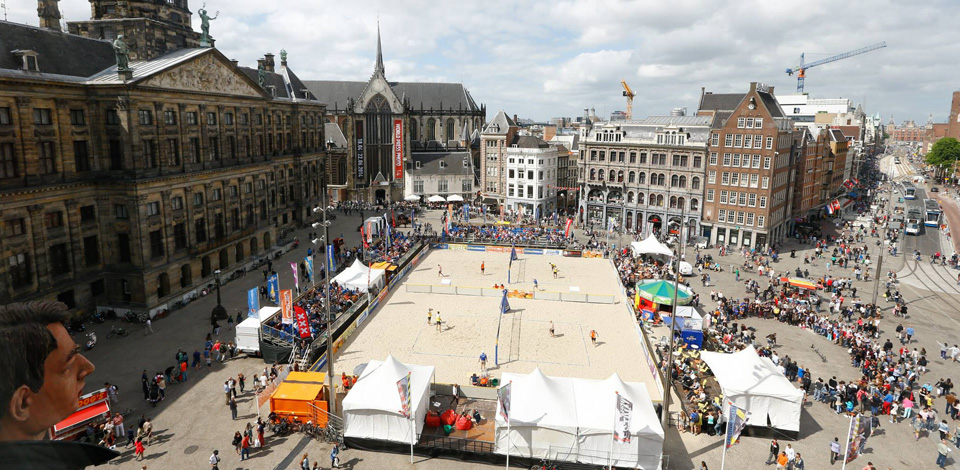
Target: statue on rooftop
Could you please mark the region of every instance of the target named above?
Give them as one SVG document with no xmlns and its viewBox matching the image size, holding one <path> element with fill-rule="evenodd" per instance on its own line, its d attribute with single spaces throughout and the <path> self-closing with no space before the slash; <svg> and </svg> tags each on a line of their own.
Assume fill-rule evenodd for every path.
<svg viewBox="0 0 960 470">
<path fill-rule="evenodd" d="M 129 49 L 127 45 L 124 41 L 124 37 L 121 33 L 113 42 L 113 47 L 115 51 L 117 66 L 117 71 L 129 71 Z"/>
<path fill-rule="evenodd" d="M 201 43 L 209 43 L 209 40 L 211 37 L 209 33 L 210 25 L 210 21 L 217 19 L 219 15 L 219 11 L 217 11 L 213 17 L 209 16 L 204 3 L 198 13 L 201 18 Z"/>
<path fill-rule="evenodd" d="M 258 65 L 258 83 L 261 88 L 265 88 L 266 84 L 266 71 L 263 63 L 261 61 Z"/>
</svg>

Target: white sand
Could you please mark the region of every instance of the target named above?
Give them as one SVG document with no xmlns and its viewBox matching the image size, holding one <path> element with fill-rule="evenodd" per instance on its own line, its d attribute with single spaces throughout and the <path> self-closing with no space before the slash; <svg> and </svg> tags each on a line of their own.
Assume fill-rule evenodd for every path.
<svg viewBox="0 0 960 470">
<path fill-rule="evenodd" d="M 479 355 L 484 350 L 488 357 L 487 365 L 493 377 L 500 377 L 503 372 L 528 373 L 538 366 L 546 375 L 603 379 L 617 371 L 623 380 L 645 383 L 652 398 L 658 395 L 654 380 L 643 356 L 640 340 L 617 283 L 615 271 L 609 260 L 537 255 L 521 256 L 526 262 L 526 282 L 510 284 L 511 289 L 531 290 L 536 277 L 542 290 L 568 292 L 571 285 L 578 286 L 583 293 L 615 295 L 616 303 L 611 305 L 510 298 L 511 311 L 499 318 L 500 298 L 453 295 L 410 293 L 402 285 L 387 297 L 387 302 L 355 332 L 336 359 L 335 370 L 351 372 L 357 365 L 373 359 L 383 360 L 389 353 L 402 362 L 435 366 L 437 383 L 469 383 L 470 374 L 479 373 Z M 441 284 L 436 265 L 443 266 L 444 279 L 449 279 L 452 285 L 486 287 L 506 281 L 508 254 L 445 250 L 433 250 L 404 282 L 414 284 Z M 434 321 L 439 310 L 443 323 L 443 332 L 426 322 L 428 308 L 434 308 Z M 502 320 L 499 344 L 499 367 L 494 364 L 498 319 Z M 559 279 L 553 280 L 549 262 L 559 265 Z M 591 345 L 589 331 L 598 330 L 598 346 Z M 486 261 L 486 275 L 480 276 L 480 261 Z M 549 323 L 552 319 L 557 337 L 549 335 Z M 515 260 L 513 275 L 518 275 L 518 264 Z"/>
</svg>

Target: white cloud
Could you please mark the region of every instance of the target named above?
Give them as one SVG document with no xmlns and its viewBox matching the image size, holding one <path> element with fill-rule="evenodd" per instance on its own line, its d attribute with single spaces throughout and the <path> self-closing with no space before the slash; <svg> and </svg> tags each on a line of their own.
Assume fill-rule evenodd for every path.
<svg viewBox="0 0 960 470">
<path fill-rule="evenodd" d="M 635 114 L 664 114 L 675 106 L 696 107 L 701 85 L 715 92 L 744 91 L 751 80 L 770 83 L 781 93 L 795 91 L 796 77 L 788 77 L 783 70 L 796 64 L 802 52 L 808 62 L 884 40 L 890 47 L 809 70 L 805 90 L 815 97 L 847 97 L 859 102 L 866 97 L 866 110 L 924 122 L 931 111 L 937 119 L 945 120 L 960 65 L 949 58 L 957 56 L 956 35 L 952 19 L 955 0 L 933 0 L 917 4 L 890 0 L 829 0 L 803 3 L 760 0 L 673 0 L 669 2 L 609 0 L 438 2 L 430 0 L 354 2 L 207 0 L 207 10 L 222 12 L 210 29 L 223 53 L 251 67 L 265 52 L 288 51 L 291 65 L 303 79 L 367 80 L 373 68 L 378 13 L 389 80 L 462 81 L 493 112 L 498 109 L 539 119 L 579 115 L 583 107 L 595 106 L 602 115 L 625 107 L 619 82 L 623 78 L 637 91 Z M 10 21 L 37 25 L 34 3 L 8 2 Z M 60 7 L 66 20 L 89 19 L 90 6 L 87 0 L 61 0 Z M 192 12 L 203 2 L 191 0 Z"/>
</svg>

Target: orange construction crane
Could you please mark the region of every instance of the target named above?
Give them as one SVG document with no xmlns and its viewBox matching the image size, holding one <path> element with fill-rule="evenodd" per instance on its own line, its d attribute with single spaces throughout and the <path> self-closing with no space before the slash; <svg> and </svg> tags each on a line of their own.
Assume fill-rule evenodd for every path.
<svg viewBox="0 0 960 470">
<path fill-rule="evenodd" d="M 623 96 L 627 97 L 626 119 L 632 119 L 632 107 L 633 101 L 635 94 L 624 80 L 621 80 L 621 84 L 624 90 L 623 92 Z"/>
</svg>

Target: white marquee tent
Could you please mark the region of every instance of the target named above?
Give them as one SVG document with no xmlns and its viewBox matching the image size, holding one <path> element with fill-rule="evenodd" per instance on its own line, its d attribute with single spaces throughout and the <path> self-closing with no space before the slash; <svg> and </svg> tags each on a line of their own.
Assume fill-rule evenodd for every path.
<svg viewBox="0 0 960 470">
<path fill-rule="evenodd" d="M 407 365 L 399 362 L 390 355 L 383 361 L 370 361 L 356 383 L 343 400 L 344 437 L 366 438 L 406 443 L 415 442 L 422 431 L 426 414 L 429 407 L 430 388 L 433 381 L 435 368 L 431 366 Z M 397 382 L 411 372 L 410 387 L 412 421 L 401 414 L 401 403 Z"/>
<path fill-rule="evenodd" d="M 673 251 L 661 243 L 652 234 L 642 241 L 637 241 L 630 243 L 635 256 L 642 254 L 662 255 L 671 257 L 674 255 Z"/>
<path fill-rule="evenodd" d="M 750 413 L 749 425 L 766 426 L 789 431 L 799 431 L 803 392 L 786 379 L 771 360 L 759 356 L 754 348 L 751 346 L 739 352 L 728 354 L 703 351 L 701 357 L 713 372 L 724 394 L 724 413 L 727 413 L 729 401 Z"/>
<path fill-rule="evenodd" d="M 370 269 L 359 260 L 355 260 L 352 265 L 334 277 L 333 281 L 337 282 L 340 285 L 352 289 L 359 289 L 360 292 L 366 293 L 369 280 L 369 286 L 373 287 L 378 291 L 383 288 L 384 276 L 384 271 L 379 269 Z"/>
<path fill-rule="evenodd" d="M 496 418 L 496 453 L 506 454 L 508 447 L 510 455 L 604 465 L 612 458 L 613 465 L 634 468 L 655 469 L 659 466 L 664 435 L 645 385 L 637 383 L 625 383 L 616 374 L 603 381 L 572 378 L 547 377 L 538 368 L 529 374 L 504 373 L 501 385 L 511 382 L 511 420 L 509 428 L 498 411 Z M 630 429 L 632 436 L 631 443 L 615 443 L 612 437 L 615 421 L 616 397 L 617 391 L 634 404 Z"/>
</svg>

